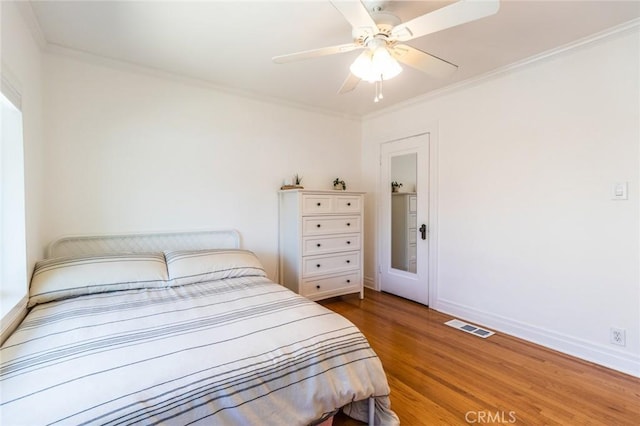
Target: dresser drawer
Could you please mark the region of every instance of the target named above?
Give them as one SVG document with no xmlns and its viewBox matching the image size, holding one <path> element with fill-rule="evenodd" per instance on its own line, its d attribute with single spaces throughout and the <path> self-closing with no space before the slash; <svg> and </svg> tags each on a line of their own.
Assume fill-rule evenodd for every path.
<svg viewBox="0 0 640 426">
<path fill-rule="evenodd" d="M 302 214 L 325 214 L 334 212 L 334 197 L 331 195 L 324 195 L 306 194 L 302 196 Z"/>
<path fill-rule="evenodd" d="M 346 271 L 360 268 L 360 252 L 358 251 L 329 255 L 323 255 L 304 257 L 302 261 L 302 276 L 305 277 L 330 273 Z"/>
<path fill-rule="evenodd" d="M 362 208 L 362 200 L 361 196 L 343 195 L 317 194 L 306 194 L 302 196 L 302 213 L 305 215 L 313 214 L 350 213 L 360 213 Z"/>
<path fill-rule="evenodd" d="M 313 299 L 316 296 L 324 296 L 332 292 L 340 292 L 351 289 L 355 292 L 360 290 L 361 279 L 359 270 L 355 272 L 313 280 L 307 280 L 303 281 L 300 291 L 302 295 Z"/>
<path fill-rule="evenodd" d="M 411 262 L 412 259 L 415 263 L 417 256 L 417 248 L 416 244 L 409 244 L 408 249 L 408 257 Z"/>
<path fill-rule="evenodd" d="M 415 214 L 411 214 L 409 215 L 408 216 L 408 228 L 416 228 L 417 226 L 417 219 Z"/>
<path fill-rule="evenodd" d="M 326 217 L 307 217 L 303 218 L 303 236 L 328 234 L 337 233 L 351 233 L 360 231 L 360 216 L 328 216 Z"/>
<path fill-rule="evenodd" d="M 361 245 L 360 238 L 360 234 L 344 234 L 346 235 L 330 236 L 306 237 L 303 242 L 303 256 L 313 255 L 353 250 L 360 250 Z"/>
<path fill-rule="evenodd" d="M 362 198 L 358 196 L 336 195 L 334 202 L 334 211 L 337 213 L 359 213 L 361 210 L 361 202 Z"/>
<path fill-rule="evenodd" d="M 409 199 L 409 213 L 416 213 L 417 211 L 417 197 L 415 196 L 411 196 Z"/>
</svg>

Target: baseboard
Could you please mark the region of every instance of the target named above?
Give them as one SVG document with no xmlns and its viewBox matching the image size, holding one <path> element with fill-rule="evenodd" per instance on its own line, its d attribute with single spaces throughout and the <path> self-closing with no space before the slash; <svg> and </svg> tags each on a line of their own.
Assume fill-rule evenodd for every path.
<svg viewBox="0 0 640 426">
<path fill-rule="evenodd" d="M 613 369 L 640 378 L 640 356 L 619 350 L 606 348 L 577 338 L 521 322 L 446 300 L 440 299 L 430 305 L 430 308 L 485 327 L 526 340 L 569 355 Z"/>
<path fill-rule="evenodd" d="M 374 279 L 370 277 L 364 277 L 363 282 L 364 287 L 366 287 L 376 291 L 378 290 Z"/>
</svg>

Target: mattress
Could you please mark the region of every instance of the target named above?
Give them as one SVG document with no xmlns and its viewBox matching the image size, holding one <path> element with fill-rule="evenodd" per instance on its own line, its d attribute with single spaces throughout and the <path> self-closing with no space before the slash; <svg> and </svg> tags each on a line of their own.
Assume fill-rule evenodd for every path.
<svg viewBox="0 0 640 426">
<path fill-rule="evenodd" d="M 1 418 L 4 425 L 83 424 L 125 425 L 140 424 L 307 425 L 322 420 L 341 408 L 352 417 L 367 422 L 367 399 L 375 398 L 375 425 L 398 424 L 398 419 L 390 408 L 389 389 L 382 365 L 363 334 L 345 318 L 269 280 L 252 253 L 240 250 L 206 252 L 207 271 L 191 273 L 185 261 L 203 262 L 202 254 L 162 253 L 134 259 L 136 268 L 143 263 L 151 269 L 126 280 L 105 276 L 128 268 L 114 268 L 114 263 L 130 261 L 109 255 L 104 271 L 90 272 L 97 262 L 73 259 L 45 261 L 37 265 L 31 290 L 30 313 L 0 349 Z"/>
</svg>

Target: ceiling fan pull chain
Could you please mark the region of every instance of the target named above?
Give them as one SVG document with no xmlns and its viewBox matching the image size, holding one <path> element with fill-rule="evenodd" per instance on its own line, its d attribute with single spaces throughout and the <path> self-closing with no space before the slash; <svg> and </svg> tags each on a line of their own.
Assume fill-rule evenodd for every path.
<svg viewBox="0 0 640 426">
<path fill-rule="evenodd" d="M 374 102 L 379 102 L 383 97 L 382 89 L 383 79 L 382 75 L 381 75 L 379 80 L 374 81 L 375 87 L 375 93 Z"/>
</svg>

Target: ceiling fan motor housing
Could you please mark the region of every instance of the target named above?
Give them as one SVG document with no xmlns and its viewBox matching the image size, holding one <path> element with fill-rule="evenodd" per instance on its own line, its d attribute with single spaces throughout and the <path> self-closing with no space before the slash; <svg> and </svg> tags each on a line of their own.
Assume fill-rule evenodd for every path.
<svg viewBox="0 0 640 426">
<path fill-rule="evenodd" d="M 372 40 L 382 40 L 388 45 L 391 41 L 391 32 L 394 27 L 401 23 L 400 18 L 393 14 L 382 11 L 382 5 L 374 6 L 373 10 L 370 14 L 377 27 L 377 31 L 374 35 L 369 28 L 353 28 L 352 35 L 355 43 L 373 49 L 380 46 L 377 42 L 372 46 Z"/>
<path fill-rule="evenodd" d="M 391 37 L 391 30 L 393 26 L 383 24 L 378 26 L 378 32 L 375 34 L 373 34 L 368 31 L 364 31 L 357 29 L 353 30 L 354 39 L 354 43 L 359 45 L 364 46 L 370 49 L 374 49 L 382 45 L 388 45 L 394 41 Z"/>
<path fill-rule="evenodd" d="M 440 78 L 450 77 L 457 69 L 457 65 L 406 44 L 407 41 L 498 13 L 501 0 L 459 0 L 430 12 L 403 22 L 399 17 L 387 11 L 386 5 L 393 9 L 396 5 L 384 0 L 375 0 L 347 1 L 329 0 L 333 5 L 352 26 L 352 42 L 350 43 L 273 57 L 273 62 L 282 63 L 365 49 L 351 66 L 349 74 L 338 93 L 344 93 L 353 90 L 361 79 L 380 81 L 394 77 L 402 69 L 398 61 L 426 74 Z M 376 99 L 381 98 L 381 93 L 376 95 Z M 355 65 L 361 61 L 362 67 Z M 386 62 L 387 66 L 378 66 Z M 356 68 L 362 72 L 353 72 Z"/>
</svg>

